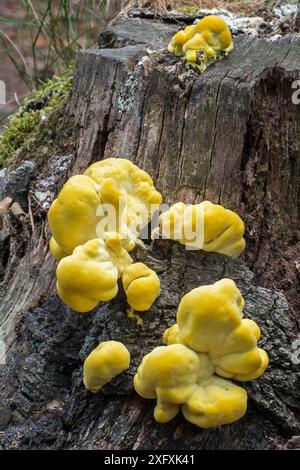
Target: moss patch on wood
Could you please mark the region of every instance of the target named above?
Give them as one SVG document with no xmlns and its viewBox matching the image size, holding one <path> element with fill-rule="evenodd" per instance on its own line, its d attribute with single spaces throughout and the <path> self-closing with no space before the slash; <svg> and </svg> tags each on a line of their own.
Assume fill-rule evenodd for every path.
<svg viewBox="0 0 300 470">
<path fill-rule="evenodd" d="M 51 119 L 63 105 L 72 85 L 73 70 L 73 66 L 68 68 L 63 76 L 55 76 L 35 92 L 31 96 L 24 100 L 17 113 L 12 116 L 8 124 L 4 129 L 3 133 L 0 137 L 0 167 L 11 163 L 14 159 L 18 159 L 18 155 L 24 148 L 28 148 L 38 137 L 40 133 L 44 133 L 45 129 L 49 129 L 51 125 L 55 125 L 57 119 Z"/>
</svg>

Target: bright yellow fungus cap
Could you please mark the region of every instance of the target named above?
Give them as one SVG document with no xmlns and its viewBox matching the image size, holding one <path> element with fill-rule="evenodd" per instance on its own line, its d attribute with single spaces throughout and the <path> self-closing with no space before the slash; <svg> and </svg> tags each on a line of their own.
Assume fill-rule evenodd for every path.
<svg viewBox="0 0 300 470">
<path fill-rule="evenodd" d="M 99 220 L 96 214 L 100 204 L 100 200 L 97 190 L 97 186 L 89 177 L 82 175 L 78 175 L 70 178 L 63 187 L 57 199 L 52 204 L 48 213 L 48 219 L 51 232 L 54 239 L 64 252 L 71 254 L 76 247 L 83 244 L 88 240 L 96 238 L 96 227 Z"/>
<path fill-rule="evenodd" d="M 88 168 L 84 174 L 89 177 L 99 185 L 99 194 L 102 204 L 112 206 L 115 210 L 118 217 L 117 226 L 114 230 L 120 233 L 128 242 L 125 248 L 129 251 L 133 249 L 141 231 L 149 222 L 154 212 L 162 202 L 162 196 L 155 188 L 151 177 L 144 171 L 139 168 L 130 161 L 125 159 L 115 158 L 110 158 L 95 163 Z M 102 233 L 108 230 L 103 222 L 106 220 L 104 216 L 101 224 L 98 225 L 98 237 L 102 238 Z M 106 222 L 109 223 L 108 217 Z"/>
<path fill-rule="evenodd" d="M 54 258 L 59 261 L 63 258 L 67 256 L 68 256 L 69 253 L 65 252 L 61 247 L 61 246 L 57 244 L 57 243 L 53 237 L 51 237 L 50 240 L 49 244 L 50 250 L 51 253 Z"/>
<path fill-rule="evenodd" d="M 225 20 L 215 15 L 209 15 L 201 20 L 195 25 L 188 26 L 183 30 L 177 32 L 173 37 L 168 47 L 169 51 L 177 55 L 181 55 L 185 56 L 186 61 L 192 63 L 199 63 L 201 71 L 205 70 L 208 61 L 218 58 L 218 54 L 223 53 L 227 53 L 233 48 L 232 35 Z"/>
<path fill-rule="evenodd" d="M 148 311 L 160 293 L 160 281 L 156 273 L 152 269 L 148 268 L 145 264 L 138 262 L 127 267 L 123 273 L 122 278 L 122 282 L 129 306 L 138 311 Z"/>
<path fill-rule="evenodd" d="M 50 207 L 48 217 L 51 232 L 55 241 L 62 251 L 71 254 L 76 247 L 92 239 L 99 238 L 103 239 L 106 232 L 118 232 L 124 240 L 123 245 L 128 251 L 132 250 L 141 231 L 149 222 L 154 212 L 163 200 L 160 194 L 155 188 L 151 177 L 145 172 L 128 160 L 119 158 L 110 158 L 95 163 L 88 168 L 84 175 L 78 175 L 71 177 L 63 187 L 57 198 Z"/>
<path fill-rule="evenodd" d="M 206 354 L 197 354 L 190 349 L 180 344 L 158 347 L 144 357 L 134 378 L 134 387 L 138 394 L 145 398 L 157 399 L 154 415 L 157 422 L 164 423 L 170 421 L 181 409 L 186 419 L 202 428 L 207 428 L 233 422 L 244 415 L 247 405 L 247 394 L 243 389 L 223 379 L 213 376 L 213 366 Z"/>
<path fill-rule="evenodd" d="M 204 243 L 203 250 L 209 252 L 217 252 L 235 258 L 241 254 L 245 247 L 245 241 L 243 237 L 245 229 L 244 224 L 240 217 L 233 211 L 226 209 L 222 206 L 205 200 L 202 204 L 204 208 Z"/>
<path fill-rule="evenodd" d="M 141 397 L 158 400 L 153 414 L 157 422 L 164 423 L 170 420 L 181 410 L 187 420 L 202 428 L 209 428 L 234 422 L 245 414 L 247 407 L 247 394 L 245 390 L 226 379 L 231 378 L 238 381 L 253 380 L 263 374 L 269 362 L 267 353 L 257 347 L 257 342 L 260 338 L 260 329 L 254 321 L 243 318 L 244 301 L 234 282 L 229 279 L 224 279 L 212 285 L 199 287 L 183 297 L 177 312 L 177 323 L 164 332 L 163 338 L 167 346 L 156 348 L 144 357 L 134 378 L 134 388 Z"/>
<path fill-rule="evenodd" d="M 130 361 L 130 354 L 126 347 L 121 343 L 117 341 L 106 341 L 99 344 L 89 355 L 84 361 L 83 372 L 83 381 L 85 388 L 93 393 L 97 393 L 103 386 L 129 367 Z"/>
<path fill-rule="evenodd" d="M 79 246 L 74 250 L 73 254 L 62 259 L 59 263 L 56 270 L 57 282 L 56 286 L 59 297 L 74 310 L 82 313 L 90 311 L 97 306 L 100 301 L 108 301 L 115 297 L 118 291 L 118 278 L 126 267 L 132 262 L 131 258 L 125 249 L 123 249 L 118 234 L 108 234 L 108 238 L 107 243 L 100 239 L 89 240 L 86 244 Z"/>
<path fill-rule="evenodd" d="M 241 381 L 252 380 L 262 375 L 268 365 L 268 357 L 265 352 L 257 347 L 257 342 L 260 338 L 260 329 L 254 321 L 243 318 L 244 301 L 234 282 L 229 279 L 223 279 L 214 284 L 194 289 L 182 298 L 177 311 L 177 324 L 166 330 L 164 334 L 164 342 L 168 344 L 181 343 L 199 353 L 207 353 L 210 358 L 217 374 L 223 377 Z"/>
<path fill-rule="evenodd" d="M 174 205 L 167 211 L 160 216 L 159 221 L 162 232 L 166 238 L 178 241 L 182 244 L 193 247 L 195 249 L 202 249 L 207 252 L 215 252 L 236 258 L 241 254 L 245 247 L 245 241 L 243 237 L 245 228 L 242 220 L 236 213 L 227 209 L 220 205 L 211 203 L 208 200 L 196 205 L 186 205 L 181 202 Z"/>
<path fill-rule="evenodd" d="M 216 376 L 213 376 L 202 382 L 188 401 L 182 407 L 182 412 L 186 420 L 202 428 L 206 429 L 232 423 L 243 417 L 247 409 L 247 394 L 245 390 L 229 381 Z"/>
<path fill-rule="evenodd" d="M 208 15 L 198 22 L 195 26 L 196 31 L 205 35 L 210 45 L 221 50 L 224 50 L 230 47 L 232 43 L 232 36 L 227 24 L 225 20 L 220 17 L 216 15 Z"/>
</svg>

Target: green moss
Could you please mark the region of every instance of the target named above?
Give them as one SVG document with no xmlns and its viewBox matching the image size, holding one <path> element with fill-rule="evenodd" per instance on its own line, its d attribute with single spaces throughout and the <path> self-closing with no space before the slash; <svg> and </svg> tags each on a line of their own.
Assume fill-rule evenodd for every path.
<svg viewBox="0 0 300 470">
<path fill-rule="evenodd" d="M 55 76 L 31 95 L 29 98 L 25 99 L 20 107 L 18 112 L 11 117 L 0 138 L 0 166 L 9 163 L 19 152 L 24 146 L 28 146 L 35 138 L 39 132 L 45 118 L 48 122 L 55 111 L 60 108 L 71 87 L 73 72 L 73 67 L 69 67 L 63 76 Z"/>
</svg>

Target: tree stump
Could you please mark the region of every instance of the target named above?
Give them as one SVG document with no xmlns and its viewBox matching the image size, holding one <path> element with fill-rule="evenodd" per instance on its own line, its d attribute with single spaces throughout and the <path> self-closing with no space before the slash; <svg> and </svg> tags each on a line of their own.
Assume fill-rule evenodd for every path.
<svg viewBox="0 0 300 470">
<path fill-rule="evenodd" d="M 186 67 L 182 60 L 169 55 L 164 48 L 178 25 L 138 18 L 120 20 L 99 35 L 99 48 L 80 52 L 77 59 L 73 86 L 62 122 L 73 129 L 72 141 L 61 143 L 61 153 L 39 161 L 29 176 L 26 167 L 17 186 L 2 191 L 1 195 L 19 203 L 28 215 L 17 217 L 7 208 L 0 227 L 0 245 L 2 265 L 0 328 L 7 347 L 7 364 L 0 366 L 1 395 L 0 400 L 1 448 L 162 449 L 283 448 L 290 437 L 299 433 L 299 394 L 300 368 L 292 359 L 292 346 L 297 334 L 296 322 L 299 318 L 299 189 L 300 155 L 300 106 L 293 104 L 293 82 L 299 78 L 300 62 L 299 51 L 300 39 L 287 37 L 273 42 L 245 36 L 235 37 L 235 49 L 227 58 L 209 67 L 202 76 Z M 55 263 L 48 251 L 49 232 L 46 220 L 47 207 L 36 204 L 34 194 L 47 190 L 49 204 L 69 176 L 83 171 L 94 161 L 112 156 L 127 158 L 149 172 L 168 204 L 181 200 L 189 204 L 207 199 L 237 211 L 245 219 L 247 244 L 245 255 L 238 262 L 219 255 L 188 251 L 175 243 L 156 240 L 147 251 L 136 250 L 135 256 L 157 271 L 162 280 L 162 294 L 149 313 L 144 315 L 144 325 L 140 327 L 126 316 L 126 303 L 123 296 L 100 306 L 88 315 L 76 314 L 60 302 L 55 293 Z M 154 402 L 140 399 L 133 390 L 132 377 L 143 355 L 162 343 L 161 332 L 174 322 L 177 306 L 182 296 L 194 287 L 212 282 L 228 276 L 236 281 L 246 300 L 245 316 L 255 319 L 263 329 L 263 347 L 270 353 L 271 365 L 264 377 L 246 387 L 249 394 L 249 407 L 245 417 L 234 424 L 207 431 L 198 429 L 179 416 L 166 425 L 158 425 L 152 417 Z M 132 353 L 132 366 L 95 396 L 87 392 L 81 383 L 83 359 L 98 341 L 110 338 L 123 340 Z"/>
</svg>

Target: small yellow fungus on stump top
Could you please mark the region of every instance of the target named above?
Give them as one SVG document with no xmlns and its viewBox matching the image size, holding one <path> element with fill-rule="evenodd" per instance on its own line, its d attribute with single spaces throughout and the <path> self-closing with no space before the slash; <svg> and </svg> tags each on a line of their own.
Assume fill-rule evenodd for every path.
<svg viewBox="0 0 300 470">
<path fill-rule="evenodd" d="M 184 56 L 187 62 L 197 66 L 203 72 L 209 62 L 217 60 L 221 58 L 233 49 L 233 45 L 232 36 L 229 28 L 225 20 L 216 15 L 209 15 L 201 20 L 195 25 L 188 26 L 183 30 L 178 31 L 173 37 L 168 47 L 169 52 L 179 55 Z"/>
</svg>

